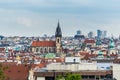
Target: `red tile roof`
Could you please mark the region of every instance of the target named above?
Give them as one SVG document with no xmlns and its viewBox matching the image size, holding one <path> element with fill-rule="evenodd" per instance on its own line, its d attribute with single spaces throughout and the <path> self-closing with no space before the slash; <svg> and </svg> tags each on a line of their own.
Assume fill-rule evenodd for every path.
<svg viewBox="0 0 120 80">
<path fill-rule="evenodd" d="M 33 41 L 31 46 L 38 47 L 55 47 L 56 46 L 56 42 L 54 41 Z"/>
<path fill-rule="evenodd" d="M 0 48 L 0 51 L 4 51 L 6 49 L 4 48 Z"/>
<path fill-rule="evenodd" d="M 0 53 L 1 53 L 5 52 L 5 48 L 0 48 Z"/>
<path fill-rule="evenodd" d="M 88 43 L 95 43 L 95 40 L 91 40 L 87 39 L 83 42 Z"/>
<path fill-rule="evenodd" d="M 42 68 L 46 66 L 46 64 L 45 63 L 41 63 L 36 65 L 40 68 Z"/>
<path fill-rule="evenodd" d="M 84 55 L 89 54 L 88 52 L 79 52 L 80 55 Z"/>
<path fill-rule="evenodd" d="M 8 70 L 7 68 L 4 72 L 6 76 L 8 79 L 9 80 L 27 80 L 29 71 L 29 65 L 26 64 L 16 65 L 16 63 L 11 63 L 7 64 L 9 63 L 5 63 L 3 64 L 2 62 L 3 67 L 6 66 L 8 66 Z M 32 66 L 31 64 L 31 67 L 35 67 L 34 63 Z"/>
</svg>

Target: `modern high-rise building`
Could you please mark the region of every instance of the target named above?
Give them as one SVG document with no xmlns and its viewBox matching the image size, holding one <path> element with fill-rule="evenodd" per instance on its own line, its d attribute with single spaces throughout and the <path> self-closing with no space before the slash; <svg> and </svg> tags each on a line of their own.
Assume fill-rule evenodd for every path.
<svg viewBox="0 0 120 80">
<path fill-rule="evenodd" d="M 94 33 L 92 31 L 88 33 L 88 38 L 94 38 Z"/>
<path fill-rule="evenodd" d="M 81 35 L 82 32 L 79 30 L 77 30 L 77 35 Z"/>
<path fill-rule="evenodd" d="M 83 36 L 82 33 L 79 29 L 78 31 L 77 29 L 76 34 L 74 37 L 75 39 L 79 39 L 80 40 L 85 38 L 84 34 Z"/>
<path fill-rule="evenodd" d="M 97 30 L 97 38 L 100 38 L 98 39 L 102 38 L 102 31 L 101 30 Z"/>
<path fill-rule="evenodd" d="M 106 38 L 107 36 L 107 31 L 103 31 L 103 37 Z"/>
<path fill-rule="evenodd" d="M 107 37 L 107 31 L 103 30 L 105 31 L 99 30 L 97 30 L 97 38 L 100 38 L 98 39 Z"/>
</svg>

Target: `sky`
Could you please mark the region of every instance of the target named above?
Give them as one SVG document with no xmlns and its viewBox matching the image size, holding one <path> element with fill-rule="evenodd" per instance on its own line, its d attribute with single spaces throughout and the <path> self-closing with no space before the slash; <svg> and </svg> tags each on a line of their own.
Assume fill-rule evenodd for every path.
<svg viewBox="0 0 120 80">
<path fill-rule="evenodd" d="M 82 34 L 87 35 L 88 32 L 93 31 L 96 35 L 97 29 L 103 30 L 107 30 L 108 36 L 112 36 L 111 35 L 118 37 L 120 33 L 120 0 L 0 0 L 0 35 L 7 36 L 43 36 L 44 34 L 48 34 L 46 35 L 51 36 L 55 34 L 55 30 L 57 26 L 58 20 L 59 20 L 63 35 L 64 36 L 73 36 L 75 35 L 77 30 L 81 30 L 82 32 Z"/>
</svg>

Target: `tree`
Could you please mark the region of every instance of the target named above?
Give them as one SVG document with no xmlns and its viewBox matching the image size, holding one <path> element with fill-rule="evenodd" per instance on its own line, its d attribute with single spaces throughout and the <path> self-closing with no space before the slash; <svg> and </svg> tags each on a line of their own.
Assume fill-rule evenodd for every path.
<svg viewBox="0 0 120 80">
<path fill-rule="evenodd" d="M 81 75 L 79 74 L 75 74 L 67 73 L 66 76 L 62 76 L 62 75 L 57 76 L 56 80 L 82 80 Z"/>
<path fill-rule="evenodd" d="M 3 67 L 1 63 L 0 64 L 0 80 L 5 80 L 6 78 L 5 73 L 4 75 L 4 70 L 5 70 L 9 67 L 5 66 L 7 67 Z"/>
<path fill-rule="evenodd" d="M 68 73 L 65 78 L 65 80 L 81 80 L 82 79 L 80 74 L 72 74 Z"/>
<path fill-rule="evenodd" d="M 65 80 L 64 77 L 65 76 L 59 75 L 58 75 L 56 79 L 57 80 Z"/>
</svg>

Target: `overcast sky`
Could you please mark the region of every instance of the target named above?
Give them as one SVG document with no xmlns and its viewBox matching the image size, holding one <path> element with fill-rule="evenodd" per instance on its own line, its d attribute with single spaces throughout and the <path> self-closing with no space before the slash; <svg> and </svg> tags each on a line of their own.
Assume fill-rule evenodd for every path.
<svg viewBox="0 0 120 80">
<path fill-rule="evenodd" d="M 58 19 L 59 19 L 62 30 L 63 36 L 71 36 L 75 35 L 77 30 L 81 30 L 83 34 L 87 35 L 86 34 L 90 31 L 93 31 L 96 35 L 96 30 L 99 29 L 103 30 L 107 30 L 109 36 L 113 34 L 113 36 L 118 36 L 120 33 L 120 0 L 0 0 L 0 35 L 9 36 L 44 36 L 42 35 L 47 34 L 50 36 L 55 34 L 55 28 L 57 27 Z"/>
</svg>

